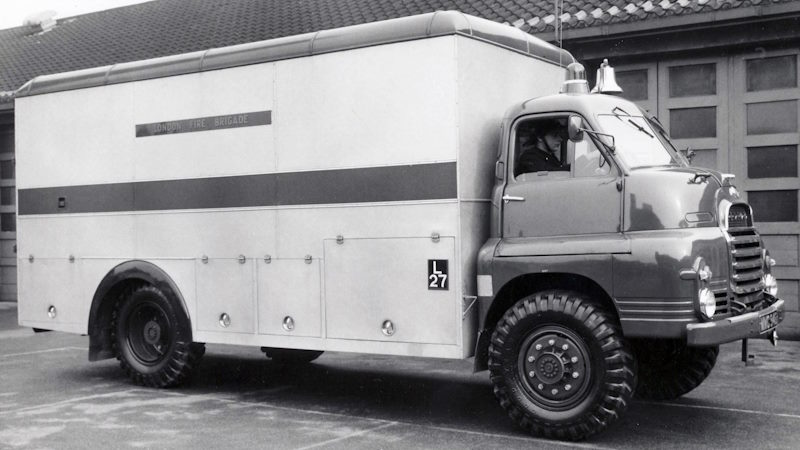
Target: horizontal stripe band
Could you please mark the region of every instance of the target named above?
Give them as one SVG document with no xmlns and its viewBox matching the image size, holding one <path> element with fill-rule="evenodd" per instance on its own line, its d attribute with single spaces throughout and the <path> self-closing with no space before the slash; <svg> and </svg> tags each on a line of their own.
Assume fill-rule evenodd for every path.
<svg viewBox="0 0 800 450">
<path fill-rule="evenodd" d="M 18 215 L 197 209 L 326 204 L 451 199 L 457 198 L 457 175 L 455 162 L 427 164 L 238 176 L 208 178 L 23 189 L 18 190 Z"/>
</svg>

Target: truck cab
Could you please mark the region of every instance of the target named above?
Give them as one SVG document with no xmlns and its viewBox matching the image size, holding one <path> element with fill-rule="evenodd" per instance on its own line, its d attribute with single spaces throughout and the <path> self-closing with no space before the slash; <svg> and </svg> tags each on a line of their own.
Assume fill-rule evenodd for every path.
<svg viewBox="0 0 800 450">
<path fill-rule="evenodd" d="M 714 365 L 719 344 L 762 335 L 777 339 L 775 328 L 783 317 L 783 301 L 777 298 L 777 283 L 770 270 L 774 263 L 753 226 L 752 211 L 732 184 L 733 176 L 695 167 L 674 147 L 660 123 L 632 102 L 603 93 L 603 79 L 613 93 L 621 92 L 613 81 L 613 70 L 605 64 L 598 72 L 599 87 L 591 94 L 578 63 L 569 66 L 567 80 L 560 94 L 531 99 L 513 107 L 506 113 L 495 171 L 491 237 L 478 256 L 480 322 L 475 364 L 477 369 L 489 368 L 502 404 L 506 398 L 512 418 L 519 410 L 538 411 L 528 427 L 548 436 L 567 437 L 580 434 L 593 393 L 601 393 L 598 405 L 625 403 L 632 392 L 649 399 L 673 399 L 699 385 Z M 603 406 L 588 415 L 604 423 Z"/>
</svg>

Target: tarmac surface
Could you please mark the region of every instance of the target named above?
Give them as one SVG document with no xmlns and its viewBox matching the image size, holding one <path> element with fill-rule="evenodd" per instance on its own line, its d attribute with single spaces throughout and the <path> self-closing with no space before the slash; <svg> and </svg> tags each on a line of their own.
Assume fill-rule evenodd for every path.
<svg viewBox="0 0 800 450">
<path fill-rule="evenodd" d="M 87 362 L 88 337 L 56 332 L 38 333 L 17 326 L 14 304 L 0 304 L 0 448 L 274 448 L 278 449 L 553 448 L 799 448 L 800 440 L 800 342 L 781 342 L 776 349 L 763 339 L 749 342 L 755 365 L 742 364 L 738 342 L 723 346 L 717 365 L 709 378 L 697 389 L 677 401 L 663 403 L 634 401 L 624 417 L 606 432 L 579 443 L 565 443 L 530 437 L 515 427 L 494 399 L 487 372 L 471 373 L 471 362 L 327 353 L 312 364 L 295 369 L 267 361 L 258 348 L 209 345 L 196 374 L 187 386 L 168 390 L 141 388 L 130 383 L 113 359 L 94 363 Z"/>
</svg>

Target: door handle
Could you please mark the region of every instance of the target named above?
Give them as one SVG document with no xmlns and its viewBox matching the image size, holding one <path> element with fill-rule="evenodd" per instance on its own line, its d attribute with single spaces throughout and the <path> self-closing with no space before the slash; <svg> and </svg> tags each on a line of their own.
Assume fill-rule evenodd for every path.
<svg viewBox="0 0 800 450">
<path fill-rule="evenodd" d="M 501 198 L 503 199 L 504 203 L 508 203 L 511 201 L 523 201 L 526 199 L 523 197 L 505 195 Z"/>
</svg>

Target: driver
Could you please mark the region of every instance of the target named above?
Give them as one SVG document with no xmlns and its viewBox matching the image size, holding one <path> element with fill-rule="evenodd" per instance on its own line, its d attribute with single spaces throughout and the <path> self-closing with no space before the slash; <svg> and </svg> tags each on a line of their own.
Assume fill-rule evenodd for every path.
<svg viewBox="0 0 800 450">
<path fill-rule="evenodd" d="M 532 138 L 528 135 L 520 135 L 520 145 L 522 152 L 518 164 L 518 173 L 525 173 L 545 171 L 568 171 L 570 168 L 568 163 L 563 163 L 560 158 L 562 142 L 566 133 L 566 127 L 562 120 L 555 119 L 541 122 L 536 128 L 537 133 Z"/>
</svg>

